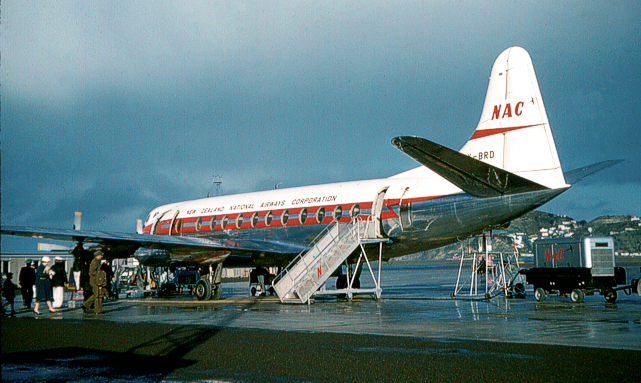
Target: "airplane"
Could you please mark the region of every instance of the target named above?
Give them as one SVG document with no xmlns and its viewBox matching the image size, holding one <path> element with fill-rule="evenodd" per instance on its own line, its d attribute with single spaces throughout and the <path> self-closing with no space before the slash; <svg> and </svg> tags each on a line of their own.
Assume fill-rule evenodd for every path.
<svg viewBox="0 0 641 383">
<path fill-rule="evenodd" d="M 333 230 L 359 229 L 358 222 L 367 222 L 370 240 L 361 249 L 378 249 L 380 261 L 447 245 L 496 228 L 506 227 L 513 220 L 557 197 L 586 176 L 616 164 L 619 160 L 607 161 L 563 173 L 531 59 L 526 50 L 520 47 L 510 47 L 500 54 L 493 65 L 481 118 L 469 141 L 458 152 L 420 137 L 400 136 L 390 140 L 394 146 L 417 161 L 421 166 L 386 178 L 279 189 L 177 202 L 157 207 L 151 211 L 137 234 L 91 231 L 2 226 L 1 234 L 72 241 L 77 243 L 71 253 L 88 257 L 92 253 L 84 250 L 84 244 L 101 245 L 107 259 L 135 256 L 145 265 L 167 265 L 173 263 L 204 266 L 210 271 L 197 283 L 197 299 L 221 299 L 221 267 L 279 267 L 291 271 L 297 267 L 291 264 L 317 247 L 321 237 Z M 354 266 L 359 252 L 353 247 L 341 260 Z M 318 265 L 316 277 L 320 277 L 322 268 Z M 329 274 L 337 272 L 334 266 Z"/>
</svg>

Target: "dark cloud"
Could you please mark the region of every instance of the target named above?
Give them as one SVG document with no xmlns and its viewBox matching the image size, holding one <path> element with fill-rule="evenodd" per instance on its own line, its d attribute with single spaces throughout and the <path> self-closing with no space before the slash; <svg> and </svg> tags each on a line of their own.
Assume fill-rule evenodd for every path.
<svg viewBox="0 0 641 383">
<path fill-rule="evenodd" d="M 71 227 L 74 211 L 83 211 L 83 227 L 99 230 L 129 231 L 156 205 L 206 196 L 211 189 L 211 175 L 222 174 L 225 194 L 292 186 L 391 176 L 417 165 L 390 145 L 390 138 L 404 134 L 418 135 L 457 149 L 469 138 L 479 119 L 491 66 L 498 54 L 511 45 L 524 46 L 532 57 L 562 164 L 566 170 L 617 157 L 628 161 L 581 183 L 545 207 L 583 220 L 602 214 L 639 214 L 641 139 L 638 132 L 641 44 L 641 6 L 636 2 L 514 2 L 433 3 L 361 2 L 309 4 L 268 2 L 250 3 L 53 2 L 3 4 L 2 118 L 2 224 Z M 14 241 L 3 237 L 3 252 Z"/>
</svg>

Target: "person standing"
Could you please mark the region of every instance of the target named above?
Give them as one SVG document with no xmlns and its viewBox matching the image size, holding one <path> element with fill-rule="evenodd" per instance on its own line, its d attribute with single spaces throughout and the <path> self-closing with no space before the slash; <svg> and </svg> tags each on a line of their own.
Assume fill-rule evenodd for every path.
<svg viewBox="0 0 641 383">
<path fill-rule="evenodd" d="M 82 261 L 80 267 L 81 267 L 80 282 L 81 287 L 80 288 L 83 292 L 83 303 L 90 299 L 91 293 L 91 289 L 89 273 L 90 263 L 87 259 L 87 257 L 82 257 Z"/>
<path fill-rule="evenodd" d="M 82 257 L 80 256 L 76 256 L 75 255 L 74 260 L 72 267 L 74 281 L 75 291 L 82 290 L 81 280 L 82 264 Z"/>
<path fill-rule="evenodd" d="M 68 285 L 68 281 L 63 259 L 60 257 L 55 257 L 55 263 L 52 268 L 50 273 L 51 277 L 51 284 L 53 288 L 53 308 L 60 308 L 63 306 L 64 294 L 64 288 Z"/>
<path fill-rule="evenodd" d="M 101 270 L 105 271 L 106 277 L 105 294 L 107 297 L 111 297 L 115 299 L 117 299 L 117 295 L 114 294 L 112 290 L 112 282 L 114 275 L 113 269 L 110 263 L 104 260 L 103 259 L 101 266 Z"/>
<path fill-rule="evenodd" d="M 32 260 L 27 258 L 25 266 L 21 268 L 19 275 L 18 284 L 20 288 L 23 301 L 23 305 L 25 309 L 30 309 L 34 294 L 33 287 L 35 283 L 35 270 L 32 266 Z"/>
<path fill-rule="evenodd" d="M 49 272 L 51 268 L 49 264 L 50 262 L 50 258 L 46 256 L 42 258 L 41 263 L 36 270 L 36 301 L 34 311 L 35 315 L 40 315 L 39 308 L 41 302 L 46 302 L 48 308 L 51 313 L 55 312 L 52 306 L 52 290 Z"/>
<path fill-rule="evenodd" d="M 90 285 L 91 285 L 92 293 L 91 297 L 86 301 L 82 305 L 83 312 L 87 313 L 93 303 L 95 306 L 95 314 L 102 314 L 102 299 L 104 295 L 104 286 L 100 286 L 98 279 L 98 274 L 101 270 L 101 261 L 104 254 L 100 251 L 96 251 L 94 258 L 91 263 L 89 267 Z"/>
<path fill-rule="evenodd" d="M 16 286 L 12 281 L 13 273 L 9 272 L 6 275 L 6 279 L 3 284 L 2 291 L 2 296 L 8 301 L 2 306 L 3 308 L 10 304 L 11 311 L 10 314 L 12 317 L 15 313 L 14 306 L 14 302 Z"/>
</svg>

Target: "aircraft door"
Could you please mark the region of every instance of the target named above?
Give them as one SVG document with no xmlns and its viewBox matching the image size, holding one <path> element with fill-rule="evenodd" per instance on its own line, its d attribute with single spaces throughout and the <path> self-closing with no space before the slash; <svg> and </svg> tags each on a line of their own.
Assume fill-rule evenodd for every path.
<svg viewBox="0 0 641 383">
<path fill-rule="evenodd" d="M 372 214 L 374 226 L 375 234 L 376 237 L 379 238 L 383 236 L 382 219 L 381 220 L 382 210 L 385 195 L 389 187 L 388 185 L 377 192 L 376 196 L 373 202 L 372 209 Z"/>
<path fill-rule="evenodd" d="M 160 227 L 160 223 L 162 220 L 162 219 L 164 216 L 168 211 L 159 215 L 155 222 L 154 221 L 153 226 L 150 232 L 151 234 L 156 235 L 158 230 Z"/>
<path fill-rule="evenodd" d="M 172 210 L 170 209 L 159 215 L 157 220 L 155 221 L 151 230 L 152 234 L 156 235 L 161 226 L 161 223 L 166 216 L 170 216 L 172 212 Z M 173 228 L 175 218 L 178 214 L 179 212 L 177 209 L 175 213 L 173 216 L 170 227 L 169 235 L 172 235 L 171 231 Z"/>
<path fill-rule="evenodd" d="M 176 210 L 175 213 L 172 218 L 169 228 L 169 236 L 173 235 L 174 234 L 179 234 L 180 231 L 181 221 L 176 219 L 179 213 L 179 210 Z"/>
<path fill-rule="evenodd" d="M 412 226 L 411 211 L 411 202 L 404 203 L 403 199 L 409 188 L 405 188 L 401 197 L 399 201 L 399 214 L 401 230 L 406 232 Z"/>
<path fill-rule="evenodd" d="M 401 227 L 403 231 L 407 231 L 412 225 L 411 212 L 411 203 L 407 203 L 405 204 L 401 204 L 399 207 L 400 217 L 400 221 Z"/>
</svg>

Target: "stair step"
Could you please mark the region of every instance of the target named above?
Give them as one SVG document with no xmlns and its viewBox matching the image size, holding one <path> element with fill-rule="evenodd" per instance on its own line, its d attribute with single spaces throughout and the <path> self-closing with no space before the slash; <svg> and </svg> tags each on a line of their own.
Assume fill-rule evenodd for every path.
<svg viewBox="0 0 641 383">
<path fill-rule="evenodd" d="M 274 287 L 282 303 L 305 303 L 326 281 L 336 270 L 356 249 L 361 242 L 381 241 L 369 236 L 374 235 L 365 221 L 353 221 L 348 224 L 340 223 L 330 226 L 314 241 L 315 245 L 305 253 L 301 253 L 277 278 Z M 366 228 L 369 235 L 359 239 L 360 233 L 366 233 Z"/>
</svg>

